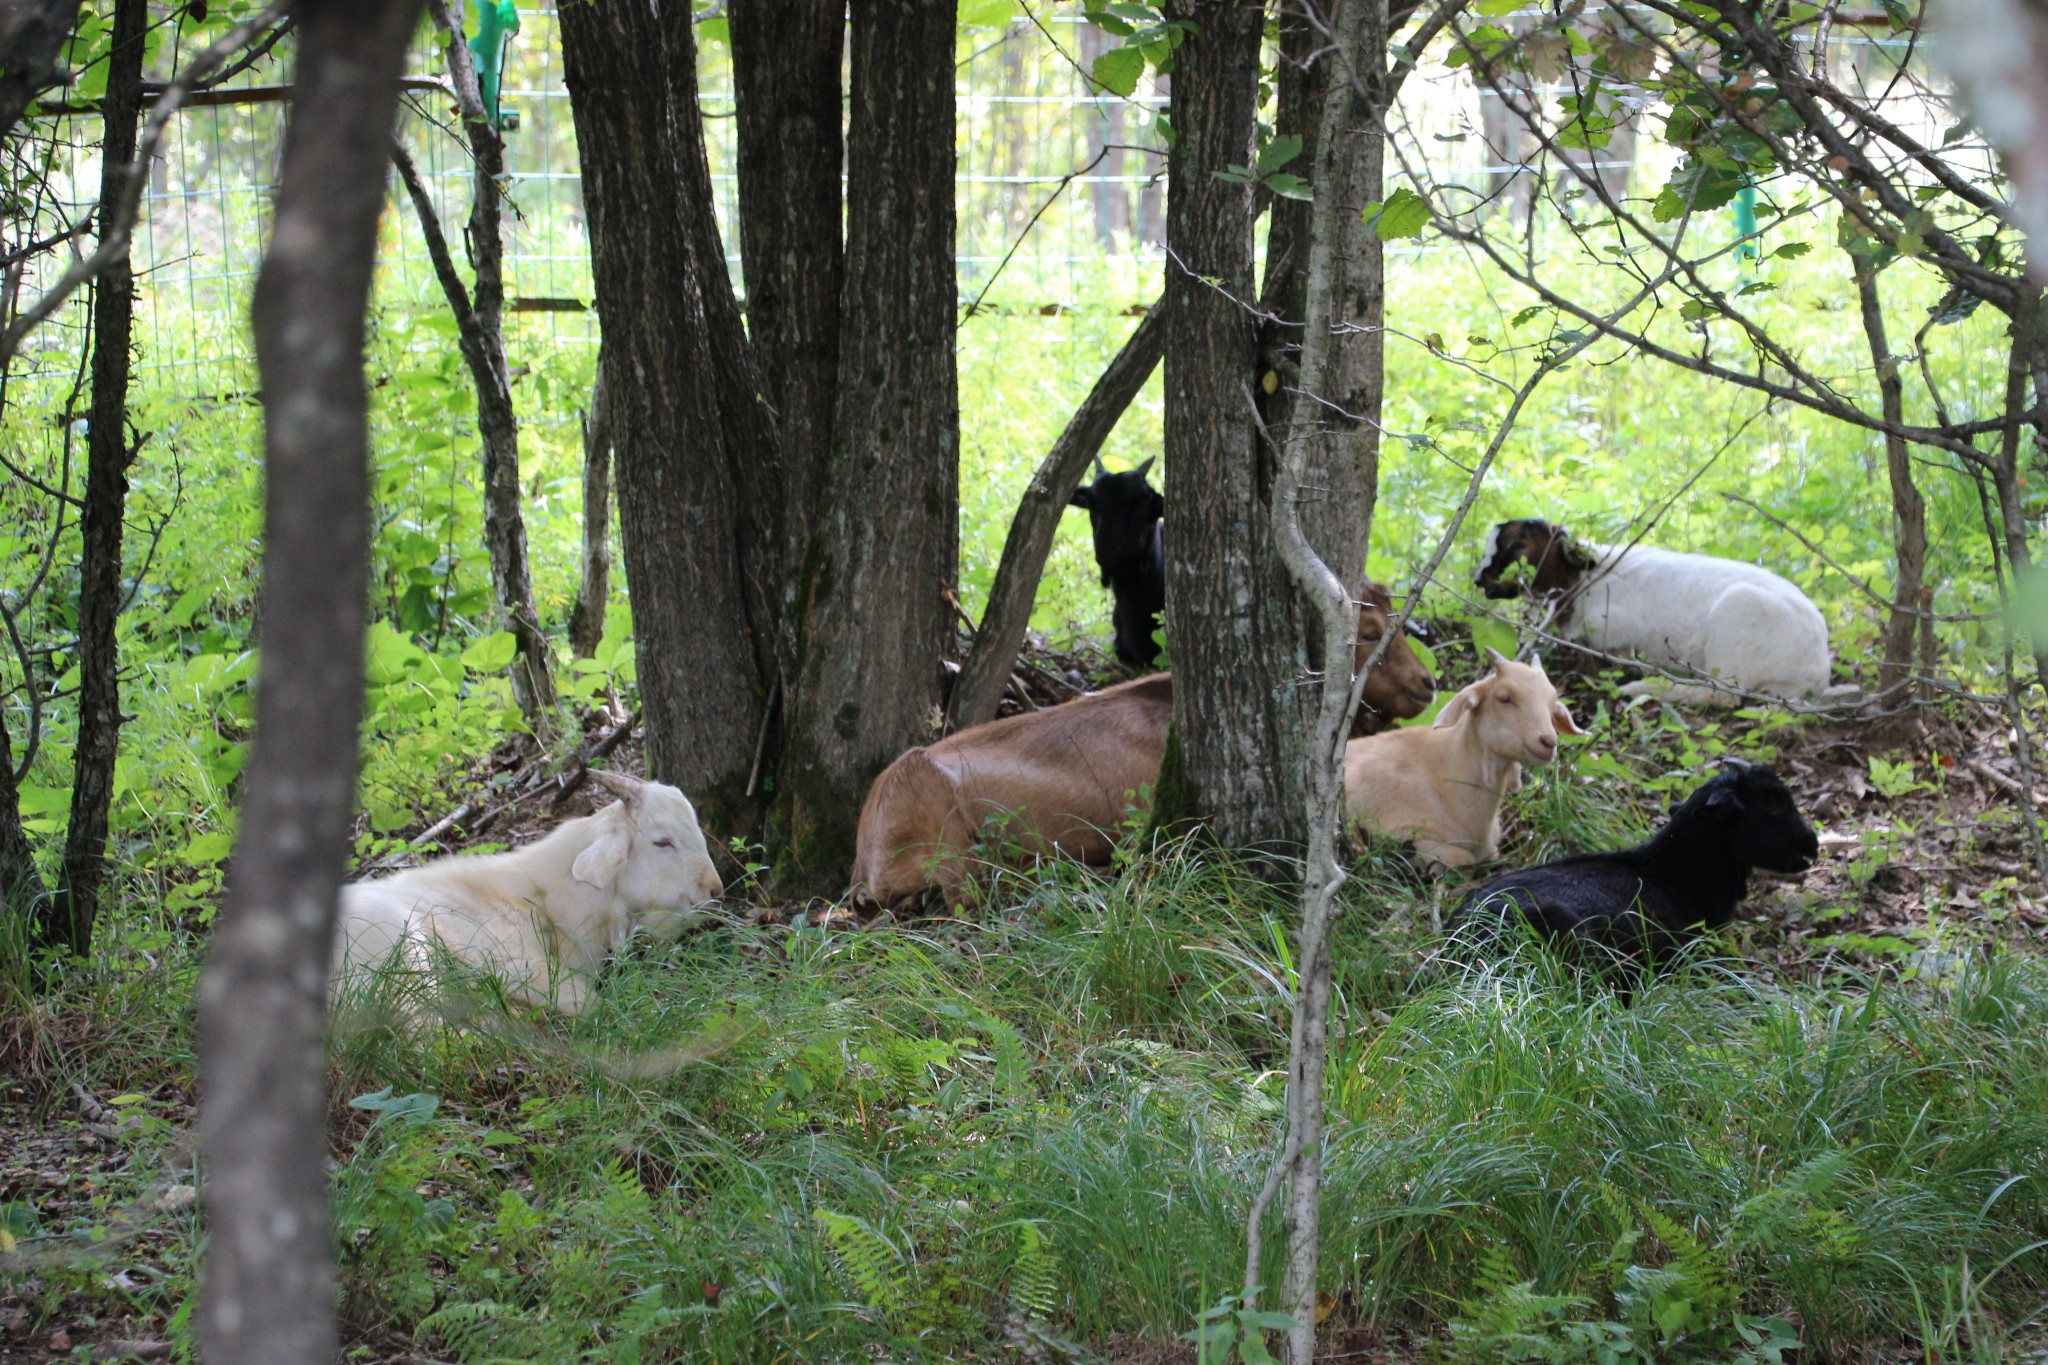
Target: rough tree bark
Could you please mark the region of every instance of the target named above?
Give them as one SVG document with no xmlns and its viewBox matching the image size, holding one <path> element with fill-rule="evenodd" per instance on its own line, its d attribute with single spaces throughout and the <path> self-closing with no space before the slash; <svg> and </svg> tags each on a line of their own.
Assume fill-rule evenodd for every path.
<svg viewBox="0 0 2048 1365">
<path fill-rule="evenodd" d="M 58 62 L 81 6 L 80 0 L 18 0 L 0 7 L 0 138 L 12 133 L 28 105 L 59 80 Z"/>
<path fill-rule="evenodd" d="M 569 637 L 574 657 L 591 658 L 602 640 L 609 595 L 610 565 L 609 544 L 611 455 L 615 438 L 611 399 L 606 382 L 604 354 L 601 347 L 582 430 L 584 454 L 583 496 L 583 541 L 579 590 L 569 618 Z"/>
<path fill-rule="evenodd" d="M 509 673 L 521 712 L 537 735 L 551 731 L 554 694 L 550 648 L 534 603 L 521 501 L 518 424 L 503 334 L 504 289 L 501 207 L 504 179 L 504 140 L 484 101 L 459 18 L 459 0 L 453 14 L 446 0 L 430 0 L 430 8 L 444 36 L 446 59 L 472 160 L 473 188 L 466 243 L 475 281 L 473 295 L 454 271 L 444 243 L 435 257 L 437 274 L 457 320 L 462 352 L 476 389 L 484 479 L 484 527 L 501 627 L 514 635 L 518 650 Z M 429 198 L 416 191 L 412 197 L 431 245 L 442 237 Z"/>
<path fill-rule="evenodd" d="M 1289 583 L 1274 551 L 1268 505 L 1273 470 L 1258 448 L 1252 392 L 1257 357 L 1251 187 L 1218 178 L 1216 172 L 1253 163 L 1262 8 L 1241 0 L 1174 0 L 1167 13 L 1196 26 L 1175 54 L 1167 239 L 1164 463 L 1167 512 L 1167 633 L 1176 673 L 1174 730 L 1157 788 L 1156 821 L 1202 820 L 1221 843 L 1238 848 L 1301 846 L 1303 774 L 1299 712 L 1276 699 L 1301 671 Z"/>
<path fill-rule="evenodd" d="M 403 60 L 419 14 L 419 0 L 301 0 L 295 92 L 268 254 L 255 293 L 253 324 L 266 410 L 265 637 L 242 824 L 229 889 L 199 988 L 203 1146 L 209 1238 L 201 1301 L 200 1347 L 209 1365 L 327 1365 L 337 1355 L 326 1161 L 324 1062 L 325 995 L 338 888 L 347 855 L 357 757 L 368 558 L 367 395 L 362 367 L 365 319 Z"/>
<path fill-rule="evenodd" d="M 781 486 L 768 494 L 783 510 L 779 562 L 766 568 L 781 589 L 776 605 L 778 616 L 790 611 L 794 584 L 786 566 L 803 564 L 812 510 L 829 486 L 841 335 L 841 295 L 845 281 L 841 176 L 843 158 L 841 78 L 846 21 L 844 0 L 756 0 L 733 8 L 730 20 L 736 102 L 741 247 L 747 292 L 747 334 L 780 434 L 779 462 L 768 470 Z M 784 626 L 779 644 L 784 667 L 795 665 L 795 631 Z"/>
<path fill-rule="evenodd" d="M 844 887 L 859 806 L 874 774 L 905 749 L 937 734 L 942 698 L 940 668 L 953 628 L 947 593 L 957 578 L 958 408 L 954 342 L 956 321 L 953 63 L 956 7 L 951 0 L 858 0 L 852 5 L 845 263 L 833 460 L 827 485 L 817 495 L 802 557 L 793 563 L 797 643 L 781 777 L 781 880 L 793 891 L 835 892 Z"/>
<path fill-rule="evenodd" d="M 126 418 L 135 281 L 125 249 L 101 268 L 93 301 L 93 338 L 86 486 L 81 521 L 77 728 L 71 806 L 58 891 L 34 926 L 36 940 L 82 957 L 89 951 L 106 875 L 106 852 L 121 724 L 117 622 L 124 596 L 123 549 L 127 473 L 142 445 Z M 141 109 L 145 44 L 149 22 L 147 0 L 118 0 L 115 11 L 104 102 L 99 230 L 109 231 L 127 176 L 146 172 L 134 165 Z"/>
<path fill-rule="evenodd" d="M 1027 487 L 1011 524 L 983 616 L 949 698 L 947 729 L 957 731 L 993 718 L 1024 638 L 1038 586 L 1062 516 L 1076 488 L 1131 401 L 1148 380 L 1164 352 L 1164 307 L 1154 304 L 1073 415 Z"/>
<path fill-rule="evenodd" d="M 1933 622 L 1923 618 L 1923 580 L 1928 546 L 1924 502 L 1914 479 L 1909 445 L 1895 428 L 1884 436 L 1893 517 L 1892 524 L 1896 561 L 1893 599 L 1884 630 L 1878 690 L 1892 706 L 1907 700 L 1906 690 L 1916 661 L 1916 630 L 1933 631 Z M 1896 428 L 1904 425 L 1903 386 L 1896 359 L 1889 347 L 1876 271 L 1860 259 L 1853 262 L 1862 323 L 1878 381 L 1883 417 Z"/>
<path fill-rule="evenodd" d="M 558 10 L 564 65 L 580 149 L 598 307 L 605 334 L 616 427 L 615 482 L 652 776 L 688 791 L 709 827 L 729 831 L 746 823 L 746 792 L 765 696 L 737 540 L 737 495 L 728 461 L 700 262 L 694 259 L 686 217 L 668 65 L 673 61 L 659 16 L 644 6 L 572 3 Z"/>
<path fill-rule="evenodd" d="M 4 724 L 0 724 L 0 912 L 5 912 L 10 919 L 16 914 L 32 914 L 46 891 L 35 863 L 33 848 L 21 823 L 17 785 L 16 764 L 9 735 Z M 0 936 L 0 946 L 6 946 L 14 940 L 14 933 L 9 931 Z"/>
</svg>

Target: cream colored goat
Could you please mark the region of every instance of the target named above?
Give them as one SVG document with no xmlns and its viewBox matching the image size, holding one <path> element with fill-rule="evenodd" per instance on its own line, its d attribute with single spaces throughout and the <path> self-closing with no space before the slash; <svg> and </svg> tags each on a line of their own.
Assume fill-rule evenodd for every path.
<svg viewBox="0 0 2048 1365">
<path fill-rule="evenodd" d="M 1522 764 L 1547 764 L 1557 751 L 1558 733 L 1581 734 L 1538 661 L 1520 665 L 1488 648 L 1493 671 L 1455 695 L 1429 728 L 1399 729 L 1349 742 L 1345 757 L 1346 806 L 1349 823 L 1389 837 L 1412 839 L 1419 856 L 1445 867 L 1466 866 L 1497 854 L 1500 838 L 1499 809 L 1506 794 L 1519 789 Z"/>
<path fill-rule="evenodd" d="M 724 891 L 689 800 L 673 786 L 593 769 L 589 774 L 622 798 L 594 815 L 566 822 L 541 840 L 516 852 L 452 857 L 343 888 L 335 957 L 336 988 L 352 973 L 387 963 L 426 974 L 440 950 L 503 979 L 508 997 L 521 1004 L 548 1004 L 571 1016 L 588 1006 L 602 963 L 639 931 L 657 939 L 673 938 L 698 908 Z"/>
</svg>

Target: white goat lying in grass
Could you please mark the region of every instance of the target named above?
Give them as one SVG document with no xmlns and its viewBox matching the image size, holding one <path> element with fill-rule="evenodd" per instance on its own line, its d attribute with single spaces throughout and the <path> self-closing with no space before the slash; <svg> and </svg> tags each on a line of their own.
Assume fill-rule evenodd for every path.
<svg viewBox="0 0 2048 1365">
<path fill-rule="evenodd" d="M 548 1004 L 571 1016 L 587 1007 L 603 962 L 639 931 L 664 941 L 678 934 L 695 908 L 722 895 L 723 888 L 689 801 L 673 786 L 593 769 L 589 775 L 618 794 L 620 801 L 592 815 L 566 822 L 533 845 L 513 852 L 444 858 L 388 877 L 344 886 L 337 932 L 335 982 L 388 962 L 424 974 L 440 951 L 503 979 L 508 997 L 521 1004 Z"/>
<path fill-rule="evenodd" d="M 1344 773 L 1348 820 L 1387 837 L 1412 839 L 1419 856 L 1446 867 L 1466 866 L 1496 855 L 1500 838 L 1499 810 L 1505 795 L 1520 788 L 1522 763 L 1547 764 L 1557 751 L 1558 733 L 1581 734 L 1538 660 L 1520 665 L 1488 648 L 1493 671 L 1451 698 L 1430 728 L 1399 729 L 1348 742 Z"/>
<path fill-rule="evenodd" d="M 1503 577 L 1518 560 L 1534 567 L 1527 586 L 1538 596 L 1562 596 L 1557 629 L 1606 653 L 1633 652 L 1652 664 L 1679 668 L 1774 697 L 1819 702 L 1852 700 L 1861 694 L 1854 686 L 1830 687 L 1831 658 L 1826 622 L 1805 593 L 1781 576 L 1746 562 L 1646 547 L 1608 547 L 1572 539 L 1564 527 L 1534 518 L 1498 523 L 1489 536 L 1475 580 L 1489 598 L 1513 598 L 1525 587 Z M 1729 705 L 1739 696 L 1710 682 L 1668 685 L 1661 679 L 1630 683 L 1625 695 L 1653 694 L 1678 703 Z"/>
</svg>

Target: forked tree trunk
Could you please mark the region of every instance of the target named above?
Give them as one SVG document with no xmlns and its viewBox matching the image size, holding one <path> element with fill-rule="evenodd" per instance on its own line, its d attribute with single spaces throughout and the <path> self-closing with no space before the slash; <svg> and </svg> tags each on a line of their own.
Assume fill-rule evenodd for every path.
<svg viewBox="0 0 2048 1365">
<path fill-rule="evenodd" d="M 726 446 L 704 291 L 686 217 L 668 66 L 673 61 L 659 16 L 645 6 L 576 3 L 558 11 L 565 72 L 581 154 L 598 308 L 605 334 L 616 427 L 615 478 L 628 591 L 633 607 L 638 678 L 646 714 L 649 775 L 688 791 L 710 828 L 730 831 L 747 823 L 746 788 L 767 690 L 759 670 L 735 528 L 739 512 Z"/>
<path fill-rule="evenodd" d="M 602 641 L 610 586 L 609 528 L 610 516 L 610 472 L 614 429 L 601 349 L 582 430 L 584 455 L 583 496 L 583 544 L 578 595 L 568 620 L 571 649 L 576 658 L 591 658 Z"/>
<path fill-rule="evenodd" d="M 270 245 L 255 293 L 253 327 L 266 410 L 265 636 L 243 816 L 228 892 L 199 991 L 207 1257 L 202 1278 L 200 1352 L 209 1365 L 326 1365 L 337 1357 L 327 1163 L 324 1033 L 326 989 L 339 884 L 348 851 L 361 709 L 369 531 L 367 401 L 363 369 L 365 321 L 401 71 L 420 8 L 416 0 L 299 0 L 299 61 Z"/>
<path fill-rule="evenodd" d="M 1893 599 L 1884 629 L 1878 690 L 1893 707 L 1909 699 L 1906 689 L 1916 662 L 1916 631 L 1924 628 L 1931 636 L 1934 623 L 1923 614 L 1923 583 L 1927 549 L 1925 505 L 1913 475 L 1909 444 L 1896 430 L 1884 436 L 1892 509 L 1892 529 L 1896 560 Z M 1904 424 L 1903 387 L 1896 356 L 1890 353 L 1876 271 L 1859 261 L 1853 263 L 1863 327 L 1878 381 L 1883 417 L 1896 427 Z"/>
<path fill-rule="evenodd" d="M 838 377 L 845 263 L 842 236 L 842 78 L 847 9 L 841 0 L 751 0 L 731 10 L 740 208 L 739 232 L 747 295 L 747 340 L 781 439 L 777 460 L 755 462 L 764 480 L 751 487 L 752 495 L 781 512 L 777 545 L 760 570 L 775 586 L 776 643 L 781 671 L 795 671 L 796 631 L 791 621 L 793 566 L 801 565 L 808 550 L 811 509 L 821 504 L 834 456 L 832 437 Z"/>
<path fill-rule="evenodd" d="M 1040 580 L 1061 518 L 1087 470 L 1133 398 L 1149 379 L 1163 352 L 1165 330 L 1163 306 L 1151 308 L 1072 417 L 1023 494 L 1009 530 L 985 610 L 949 699 L 947 729 L 954 732 L 993 718 L 1023 642 Z"/>
<path fill-rule="evenodd" d="M 123 533 L 128 472 L 142 444 L 126 420 L 135 282 L 125 250 L 100 271 L 94 297 L 87 477 L 81 520 L 80 598 L 77 661 L 80 672 L 72 796 L 59 891 L 38 923 L 37 939 L 81 957 L 89 952 L 107 872 L 106 852 L 121 724 L 117 622 L 123 601 Z M 113 221 L 125 177 L 146 171 L 134 166 L 141 109 L 143 64 L 149 19 L 147 0 L 119 0 L 115 8 L 103 116 L 101 225 Z"/>
<path fill-rule="evenodd" d="M 841 81 L 846 6 L 826 0 L 758 0 L 734 8 L 731 18 L 739 163 L 740 237 L 745 269 L 749 339 L 779 421 L 785 465 L 804 474 L 797 488 L 814 487 L 829 459 L 838 364 L 840 296 L 844 279 L 841 171 L 843 157 Z"/>
<path fill-rule="evenodd" d="M 955 360 L 954 5 L 951 0 L 858 0 L 852 5 L 845 264 L 832 469 L 815 503 L 803 557 L 793 567 L 797 648 L 782 768 L 782 880 L 790 890 L 835 893 L 844 887 L 858 812 L 869 780 L 904 749 L 938 735 L 942 699 L 940 664 L 953 630 L 947 594 L 957 579 L 958 408 Z"/>
<path fill-rule="evenodd" d="M 1300 846 L 1305 837 L 1300 712 L 1279 697 L 1301 672 L 1290 585 L 1274 551 L 1268 507 L 1273 469 L 1256 439 L 1253 387 L 1257 357 L 1251 187 L 1217 178 L 1227 167 L 1253 164 L 1263 10 L 1242 0 L 1176 0 L 1169 16 L 1195 25 L 1175 54 L 1166 290 L 1165 465 L 1168 642 L 1177 678 L 1174 694 L 1174 738 L 1158 782 L 1155 816 L 1162 823 L 1201 819 L 1221 843 L 1237 848 Z"/>
</svg>

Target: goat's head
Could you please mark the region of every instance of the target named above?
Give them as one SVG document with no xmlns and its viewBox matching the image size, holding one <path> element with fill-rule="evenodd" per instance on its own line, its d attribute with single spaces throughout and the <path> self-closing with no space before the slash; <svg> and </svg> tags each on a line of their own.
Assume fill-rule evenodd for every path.
<svg viewBox="0 0 2048 1365">
<path fill-rule="evenodd" d="M 1437 681 L 1403 635 L 1389 642 L 1380 661 L 1367 680 L 1353 727 L 1354 738 L 1386 729 L 1393 719 L 1407 719 L 1421 714 L 1434 698 Z M 1363 668 L 1390 629 L 1397 614 L 1387 587 L 1368 580 L 1362 588 L 1354 669 Z"/>
<path fill-rule="evenodd" d="M 1576 587 L 1584 571 L 1592 567 L 1595 556 L 1574 544 L 1566 527 L 1532 518 L 1499 522 L 1489 534 L 1474 581 L 1489 599 L 1517 598 L 1523 594 L 1525 587 L 1540 597 Z M 1518 563 L 1526 563 L 1534 569 L 1526 582 L 1506 580 L 1505 575 Z"/>
<path fill-rule="evenodd" d="M 572 875 L 581 881 L 610 891 L 636 926 L 657 940 L 674 938 L 702 904 L 718 898 L 724 890 L 690 801 L 674 786 L 591 768 L 590 776 L 621 797 L 618 803 L 593 816 L 593 839 L 573 863 Z"/>
<path fill-rule="evenodd" d="M 1166 508 L 1162 494 L 1150 485 L 1147 475 L 1155 460 L 1151 457 L 1130 471 L 1111 474 L 1097 457 L 1095 462 L 1096 478 L 1074 491 L 1069 504 L 1089 511 L 1096 560 L 1107 586 L 1113 573 L 1144 565 L 1153 554 L 1159 522 Z"/>
<path fill-rule="evenodd" d="M 1559 734 L 1582 735 L 1537 658 L 1529 664 L 1518 664 L 1490 648 L 1486 649 L 1493 671 L 1457 694 L 1441 711 L 1433 726 L 1443 728 L 1470 723 L 1482 747 L 1499 757 L 1530 764 L 1547 764 L 1556 754 Z"/>
<path fill-rule="evenodd" d="M 1818 836 L 1801 815 L 1788 788 L 1769 767 L 1726 758 L 1723 770 L 1698 789 L 1673 815 L 1674 824 L 1692 818 L 1719 831 L 1729 854 L 1751 867 L 1782 873 L 1800 873 L 1808 869 L 1819 854 Z"/>
</svg>

